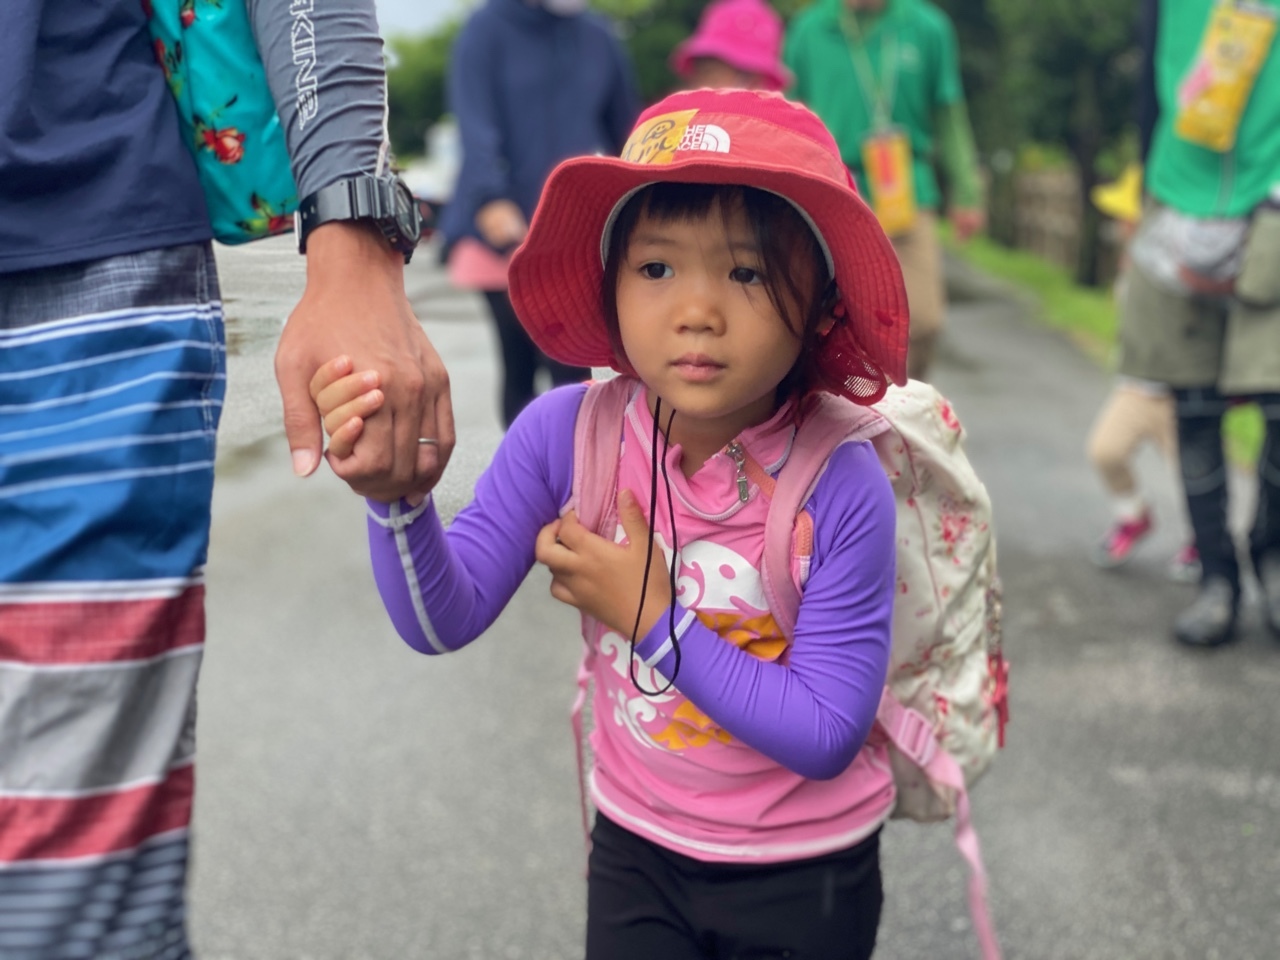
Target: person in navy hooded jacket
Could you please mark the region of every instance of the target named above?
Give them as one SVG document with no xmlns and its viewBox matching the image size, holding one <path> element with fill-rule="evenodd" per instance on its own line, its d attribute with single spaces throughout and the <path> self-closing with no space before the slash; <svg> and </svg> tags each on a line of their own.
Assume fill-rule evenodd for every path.
<svg viewBox="0 0 1280 960">
<path fill-rule="evenodd" d="M 488 0 L 466 21 L 453 50 L 448 86 L 448 104 L 459 125 L 464 156 L 459 180 L 442 220 L 451 277 L 459 285 L 485 293 L 501 344 L 503 368 L 502 413 L 506 427 L 534 396 L 537 369 L 547 369 L 555 385 L 585 379 L 590 372 L 553 362 L 539 352 L 518 322 L 506 292 L 505 258 L 523 240 L 547 175 L 558 162 L 576 155 L 618 154 L 640 109 L 630 62 L 610 23 L 585 9 L 585 0 Z"/>
</svg>

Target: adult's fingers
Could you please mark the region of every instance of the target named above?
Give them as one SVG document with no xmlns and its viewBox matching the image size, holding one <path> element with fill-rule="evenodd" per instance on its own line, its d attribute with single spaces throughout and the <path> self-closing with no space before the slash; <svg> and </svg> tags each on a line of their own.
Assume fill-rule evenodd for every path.
<svg viewBox="0 0 1280 960">
<path fill-rule="evenodd" d="M 417 479 L 429 487 L 434 487 L 446 467 L 456 444 L 456 431 L 448 378 L 442 367 L 440 373 L 443 380 L 443 387 L 435 396 L 429 415 L 424 411 L 421 436 L 436 439 L 435 444 L 420 444 L 416 469 Z"/>
<path fill-rule="evenodd" d="M 287 440 L 291 453 L 293 469 L 297 476 L 310 476 L 319 465 L 323 443 L 320 415 L 310 395 L 310 373 L 296 360 L 278 351 L 276 355 L 276 374 L 283 405 L 283 422 Z"/>
</svg>

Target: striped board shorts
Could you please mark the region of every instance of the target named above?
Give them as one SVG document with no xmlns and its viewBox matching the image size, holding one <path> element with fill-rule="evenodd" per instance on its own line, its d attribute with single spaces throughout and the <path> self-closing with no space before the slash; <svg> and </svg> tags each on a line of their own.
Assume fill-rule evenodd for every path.
<svg viewBox="0 0 1280 960">
<path fill-rule="evenodd" d="M 161 960 L 188 957 L 184 896 L 194 778 L 195 689 L 205 634 L 203 574 L 209 531 L 216 430 L 225 391 L 225 338 L 212 246 L 196 244 L 0 276 L 0 957 L 10 960 Z"/>
</svg>

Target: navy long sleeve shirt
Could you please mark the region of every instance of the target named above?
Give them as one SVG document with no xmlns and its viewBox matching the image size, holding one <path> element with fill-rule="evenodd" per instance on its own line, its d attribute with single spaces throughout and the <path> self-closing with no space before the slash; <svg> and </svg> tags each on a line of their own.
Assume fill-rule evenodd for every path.
<svg viewBox="0 0 1280 960">
<path fill-rule="evenodd" d="M 572 156 L 620 153 L 640 107 L 629 60 L 608 22 L 590 12 L 562 17 L 518 0 L 490 0 L 467 21 L 455 44 L 448 78 L 448 105 L 459 126 L 464 160 L 454 196 L 443 217 L 442 228 L 450 245 L 465 236 L 477 236 L 473 220 L 480 207 L 495 199 L 512 199 L 530 219 L 547 176 L 557 163 Z"/>
</svg>

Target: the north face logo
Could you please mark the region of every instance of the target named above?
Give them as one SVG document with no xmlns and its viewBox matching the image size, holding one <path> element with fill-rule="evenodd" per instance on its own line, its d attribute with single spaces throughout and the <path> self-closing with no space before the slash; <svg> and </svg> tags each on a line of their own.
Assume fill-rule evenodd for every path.
<svg viewBox="0 0 1280 960">
<path fill-rule="evenodd" d="M 730 151 L 730 136 L 723 128 L 710 124 L 691 124 L 686 129 L 677 147 L 677 151 L 698 150 L 711 152 L 726 153 Z"/>
</svg>

